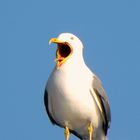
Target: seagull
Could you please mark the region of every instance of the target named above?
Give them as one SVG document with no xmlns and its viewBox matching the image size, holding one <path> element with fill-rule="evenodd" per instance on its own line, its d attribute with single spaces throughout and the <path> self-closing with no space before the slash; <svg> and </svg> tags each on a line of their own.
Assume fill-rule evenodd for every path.
<svg viewBox="0 0 140 140">
<path fill-rule="evenodd" d="M 62 33 L 56 38 L 50 38 L 49 44 L 53 43 L 57 44 L 56 56 L 55 60 L 56 64 L 48 80 L 45 88 L 44 101 L 46 110 L 49 118 L 52 123 L 64 128 L 65 140 L 69 140 L 71 133 L 78 137 L 79 139 L 84 140 L 107 140 L 107 132 L 111 122 L 111 116 L 109 102 L 107 96 L 100 80 L 86 65 L 83 56 L 83 45 L 78 37 L 70 33 Z"/>
</svg>

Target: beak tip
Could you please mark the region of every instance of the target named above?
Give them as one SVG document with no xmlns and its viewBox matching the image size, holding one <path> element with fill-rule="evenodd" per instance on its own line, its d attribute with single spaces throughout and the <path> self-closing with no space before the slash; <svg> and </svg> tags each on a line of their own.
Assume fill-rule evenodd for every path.
<svg viewBox="0 0 140 140">
<path fill-rule="evenodd" d="M 49 46 L 51 43 L 55 43 L 56 39 L 57 38 L 51 38 L 49 41 Z"/>
<path fill-rule="evenodd" d="M 64 43 L 62 42 L 56 38 L 51 38 L 49 41 L 49 45 L 52 43 Z"/>
<path fill-rule="evenodd" d="M 49 43 L 49 45 L 53 42 L 50 40 Z"/>
</svg>

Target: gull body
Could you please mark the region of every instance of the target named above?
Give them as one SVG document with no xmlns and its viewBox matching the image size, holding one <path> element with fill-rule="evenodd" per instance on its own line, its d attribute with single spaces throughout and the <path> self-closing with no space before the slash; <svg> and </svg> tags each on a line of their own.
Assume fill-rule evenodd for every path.
<svg viewBox="0 0 140 140">
<path fill-rule="evenodd" d="M 68 42 L 71 47 L 73 52 L 67 60 L 59 67 L 55 67 L 49 78 L 46 86 L 44 98 L 47 112 L 52 123 L 59 125 L 61 127 L 68 127 L 70 131 L 78 137 L 83 140 L 89 140 L 89 133 L 87 129 L 90 122 L 93 128 L 93 132 L 92 139 L 95 140 L 106 140 L 107 130 L 110 124 L 110 110 L 109 106 L 108 101 L 103 88 L 100 81 L 96 75 L 92 73 L 85 63 L 83 57 L 83 45 L 81 41 L 75 36 L 71 34 L 67 33 L 63 33 L 57 38 L 63 42 Z M 105 98 L 103 102 L 101 98 Z"/>
</svg>

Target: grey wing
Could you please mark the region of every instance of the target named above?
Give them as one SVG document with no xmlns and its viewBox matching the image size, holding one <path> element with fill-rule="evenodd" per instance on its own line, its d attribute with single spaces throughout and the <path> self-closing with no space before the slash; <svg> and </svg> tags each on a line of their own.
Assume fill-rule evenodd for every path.
<svg viewBox="0 0 140 140">
<path fill-rule="evenodd" d="M 109 103 L 107 96 L 102 85 L 100 80 L 99 80 L 97 76 L 93 76 L 93 80 L 92 87 L 94 91 L 95 95 L 95 96 L 92 95 L 94 99 L 95 100 L 98 107 L 100 111 L 103 121 L 103 129 L 105 133 L 105 135 L 107 135 L 107 131 L 110 126 L 111 120 L 111 115 Z"/>
<path fill-rule="evenodd" d="M 50 121 L 54 124 L 56 124 L 60 126 L 54 119 L 51 114 L 49 110 L 49 102 L 47 89 L 45 89 L 44 96 L 44 102 L 47 114 L 48 114 Z"/>
</svg>

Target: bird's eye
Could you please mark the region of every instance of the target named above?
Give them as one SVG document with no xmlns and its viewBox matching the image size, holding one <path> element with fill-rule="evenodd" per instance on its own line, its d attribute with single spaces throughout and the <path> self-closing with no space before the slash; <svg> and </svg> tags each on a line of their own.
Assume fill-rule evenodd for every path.
<svg viewBox="0 0 140 140">
<path fill-rule="evenodd" d="M 72 40 L 74 40 L 74 37 L 69 38 Z"/>
</svg>

